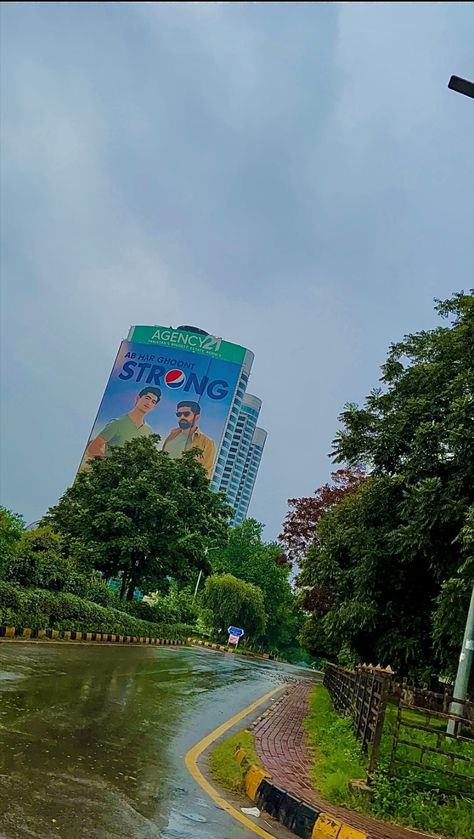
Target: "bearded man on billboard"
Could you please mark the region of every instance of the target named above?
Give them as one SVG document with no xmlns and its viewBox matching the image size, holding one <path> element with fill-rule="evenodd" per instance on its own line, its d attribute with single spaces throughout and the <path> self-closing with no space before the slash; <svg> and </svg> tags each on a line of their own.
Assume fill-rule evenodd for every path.
<svg viewBox="0 0 474 839">
<path fill-rule="evenodd" d="M 198 459 L 205 469 L 208 478 L 211 479 L 216 455 L 216 446 L 213 440 L 203 433 L 198 427 L 201 411 L 200 405 L 193 401 L 180 401 L 177 406 L 176 415 L 178 419 L 178 427 L 171 430 L 163 444 L 163 451 L 167 452 L 173 459 L 180 457 L 184 452 L 195 448 L 199 449 Z"/>
</svg>

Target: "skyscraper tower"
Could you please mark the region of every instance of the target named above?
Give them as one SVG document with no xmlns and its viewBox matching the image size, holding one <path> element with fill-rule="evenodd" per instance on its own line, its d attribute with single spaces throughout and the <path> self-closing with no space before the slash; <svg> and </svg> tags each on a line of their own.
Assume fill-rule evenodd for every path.
<svg viewBox="0 0 474 839">
<path fill-rule="evenodd" d="M 89 461 L 95 457 L 109 457 L 113 447 L 124 445 L 133 438 L 158 434 L 160 439 L 159 445 L 174 459 L 194 447 L 200 450 L 200 458 L 214 490 L 224 490 L 234 511 L 233 524 L 240 523 L 246 516 L 266 436 L 256 425 L 262 401 L 246 392 L 254 357 L 250 350 L 212 335 L 195 326 L 166 327 L 137 325 L 130 328 L 127 338 L 121 343 L 92 428 L 79 469 L 87 469 Z"/>
<path fill-rule="evenodd" d="M 246 517 L 253 491 L 264 448 L 267 436 L 267 432 L 260 427 L 256 427 L 253 436 L 252 441 L 247 456 L 234 507 L 235 512 L 233 522 L 234 525 L 240 524 Z"/>
<path fill-rule="evenodd" d="M 225 459 L 222 459 L 221 469 L 216 470 L 213 481 L 213 488 L 225 491 L 229 502 L 234 510 L 233 524 L 240 524 L 244 519 L 247 512 L 254 486 L 266 438 L 266 432 L 261 429 L 257 429 L 257 423 L 262 403 L 258 397 L 245 393 L 230 444 Z"/>
</svg>

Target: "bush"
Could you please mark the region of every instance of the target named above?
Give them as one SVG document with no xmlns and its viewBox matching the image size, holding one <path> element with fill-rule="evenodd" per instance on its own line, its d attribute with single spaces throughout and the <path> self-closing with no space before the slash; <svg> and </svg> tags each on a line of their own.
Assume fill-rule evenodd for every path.
<svg viewBox="0 0 474 839">
<path fill-rule="evenodd" d="M 74 567 L 73 563 L 62 555 L 62 538 L 49 527 L 39 527 L 32 531 L 25 531 L 17 545 L 15 554 L 11 556 L 5 567 L 3 576 L 7 581 L 22 586 L 38 587 L 47 589 L 62 590 L 66 580 Z"/>
<path fill-rule="evenodd" d="M 121 606 L 122 609 L 137 619 L 144 620 L 155 623 L 175 623 L 173 612 L 168 608 L 161 601 L 152 605 L 146 602 L 133 600 L 134 601 L 125 601 Z"/>
<path fill-rule="evenodd" d="M 153 623 L 138 619 L 127 613 L 115 608 L 103 606 L 83 599 L 73 594 L 64 592 L 54 592 L 41 589 L 21 589 L 9 583 L 0 581 L 0 624 L 35 628 L 54 628 L 60 630 L 74 630 L 94 632 L 106 632 L 147 637 L 153 637 L 174 640 L 184 640 L 192 634 L 192 627 L 182 624 Z"/>
<path fill-rule="evenodd" d="M 221 637 L 226 637 L 226 628 L 230 625 L 241 627 L 245 629 L 247 639 L 257 637 L 262 634 L 265 628 L 267 618 L 264 605 L 263 593 L 260 588 L 237 578 L 230 574 L 214 575 L 206 579 L 201 603 L 207 614 L 212 621 L 212 629 Z"/>
<path fill-rule="evenodd" d="M 193 590 L 189 587 L 180 588 L 178 583 L 173 582 L 165 595 L 158 592 L 153 593 L 147 596 L 146 601 L 142 602 L 144 606 L 148 605 L 153 611 L 154 616 L 153 620 L 194 624 L 197 619 L 199 611 L 198 606 L 193 597 Z"/>
<path fill-rule="evenodd" d="M 63 541 L 59 535 L 52 530 L 50 526 L 44 526 L 28 532 L 24 532 L 17 546 L 16 554 L 10 557 L 5 566 L 3 576 L 6 581 L 25 588 L 68 592 L 86 600 L 105 606 L 116 606 L 118 598 L 109 588 L 98 571 L 83 571 L 73 558 L 64 556 Z"/>
<path fill-rule="evenodd" d="M 74 570 L 73 569 L 64 583 L 64 591 L 76 595 L 81 598 L 103 606 L 109 606 L 118 608 L 119 600 L 117 594 L 109 589 L 106 583 L 102 578 L 99 572 L 93 571 L 87 574 Z"/>
</svg>

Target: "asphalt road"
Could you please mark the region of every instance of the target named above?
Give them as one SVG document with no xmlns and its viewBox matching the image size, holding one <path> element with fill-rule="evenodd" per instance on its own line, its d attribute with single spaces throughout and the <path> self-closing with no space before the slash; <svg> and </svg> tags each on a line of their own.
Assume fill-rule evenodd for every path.
<svg viewBox="0 0 474 839">
<path fill-rule="evenodd" d="M 200 649 L 50 644 L 21 644 L 4 642 L 0 647 L 0 836 L 9 839 L 80 839 L 225 839 L 251 839 L 252 833 L 216 807 L 185 770 L 183 759 L 190 747 L 222 723 L 266 693 L 288 675 L 304 675 L 304 671 L 263 662 L 257 663 Z"/>
</svg>

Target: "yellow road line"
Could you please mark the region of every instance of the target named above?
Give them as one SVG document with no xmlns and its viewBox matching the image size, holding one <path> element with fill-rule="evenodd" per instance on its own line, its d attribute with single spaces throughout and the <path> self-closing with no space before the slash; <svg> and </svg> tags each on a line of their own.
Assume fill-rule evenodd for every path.
<svg viewBox="0 0 474 839">
<path fill-rule="evenodd" d="M 275 839 L 274 835 L 261 828 L 219 795 L 219 794 L 203 775 L 197 765 L 197 760 L 206 748 L 228 730 L 254 711 L 276 693 L 282 690 L 281 686 L 277 687 L 221 725 L 201 740 L 186 753 L 185 764 L 193 779 L 201 786 L 214 802 L 218 806 L 262 839 Z"/>
</svg>

